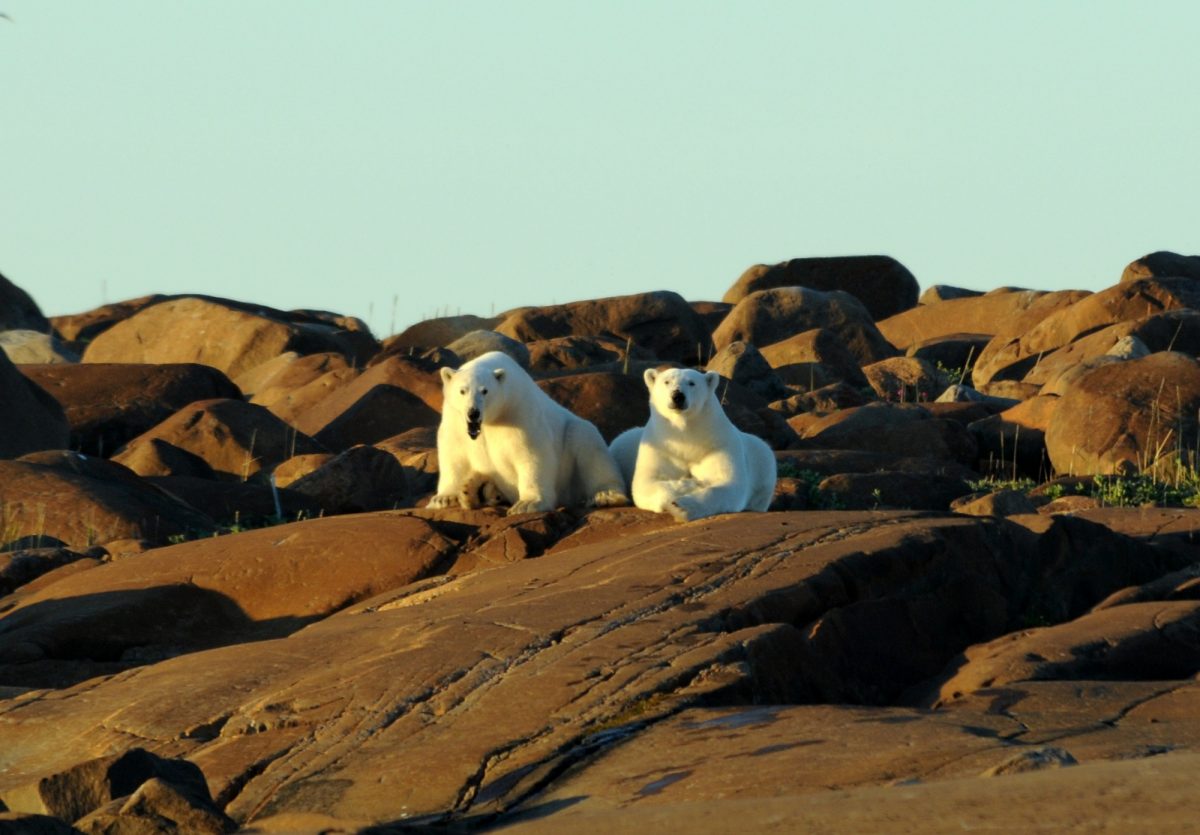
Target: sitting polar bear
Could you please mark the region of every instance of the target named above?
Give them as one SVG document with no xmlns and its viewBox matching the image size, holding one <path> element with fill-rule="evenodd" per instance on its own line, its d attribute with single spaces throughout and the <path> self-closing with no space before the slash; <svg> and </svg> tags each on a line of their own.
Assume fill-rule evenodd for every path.
<svg viewBox="0 0 1200 835">
<path fill-rule="evenodd" d="M 428 504 L 435 509 L 457 505 L 470 509 L 504 500 L 511 502 L 510 514 L 544 511 L 566 504 L 617 505 L 629 503 L 621 475 L 597 428 L 552 400 L 514 360 L 504 353 L 489 351 L 457 369 L 442 368 L 443 408 L 438 434 L 439 476 L 437 492 Z"/>
<path fill-rule="evenodd" d="M 657 512 L 669 512 L 679 521 L 695 520 L 717 514 L 747 510 L 766 511 L 773 498 L 777 469 L 773 452 L 761 438 L 739 431 L 725 414 L 715 391 L 721 377 L 715 372 L 701 373 L 692 369 L 646 370 L 644 376 L 650 395 L 650 419 L 644 428 L 630 429 L 615 438 L 610 448 L 630 486 L 635 506 Z"/>
</svg>

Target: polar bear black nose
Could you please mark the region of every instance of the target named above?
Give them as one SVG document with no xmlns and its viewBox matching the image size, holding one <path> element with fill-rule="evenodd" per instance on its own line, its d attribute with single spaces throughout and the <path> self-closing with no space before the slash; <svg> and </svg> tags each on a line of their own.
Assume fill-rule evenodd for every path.
<svg viewBox="0 0 1200 835">
<path fill-rule="evenodd" d="M 686 396 L 681 390 L 675 390 L 671 396 L 671 403 L 677 408 L 682 408 L 686 403 Z"/>
<path fill-rule="evenodd" d="M 474 408 L 468 409 L 467 417 L 469 422 L 476 423 L 480 421 L 481 416 L 479 410 Z"/>
</svg>

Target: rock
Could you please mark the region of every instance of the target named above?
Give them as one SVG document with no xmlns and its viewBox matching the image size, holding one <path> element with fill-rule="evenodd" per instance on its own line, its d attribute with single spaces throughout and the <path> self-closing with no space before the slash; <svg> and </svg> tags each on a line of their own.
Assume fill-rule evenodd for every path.
<svg viewBox="0 0 1200 835">
<path fill-rule="evenodd" d="M 710 345 L 709 333 L 702 320 L 677 293 L 665 291 L 653 292 L 520 310 L 512 314 L 494 328 L 497 332 L 525 343 L 558 337 L 608 335 L 627 340 L 651 352 L 659 360 L 689 362 Z"/>
<path fill-rule="evenodd" d="M 962 480 L 973 480 L 978 478 L 978 473 L 957 463 L 930 457 L 911 457 L 864 451 L 829 449 L 790 449 L 776 453 L 780 473 L 810 473 L 821 476 L 849 473 L 872 473 L 889 471 L 953 477 Z"/>
<path fill-rule="evenodd" d="M 887 702 L 939 670 L 960 651 L 1018 627 L 1035 602 L 1049 616 L 1160 573 L 1167 563 L 1149 548 L 1077 520 L 1048 520 L 1040 533 L 1005 520 L 895 512 L 806 512 L 739 515 L 585 544 L 463 576 L 429 578 L 368 598 L 283 637 L 199 651 L 45 694 L 33 692 L 4 701 L 5 769 L 0 774 L 0 794 L 78 765 L 92 751 L 119 752 L 136 745 L 197 764 L 225 812 L 247 829 L 272 816 L 307 814 L 382 824 L 429 815 L 472 821 L 531 796 L 621 738 L 685 708 L 827 701 Z M 168 577 L 193 577 L 198 589 L 218 580 L 247 617 L 292 618 L 311 595 L 344 600 L 347 572 L 376 576 L 361 560 L 396 544 L 394 535 L 357 543 L 372 516 L 319 520 L 345 526 L 299 569 L 279 550 L 294 539 L 279 528 L 176 546 L 89 570 L 91 595 L 115 586 L 118 574 L 156 557 L 163 580 L 147 584 L 148 573 L 121 575 L 138 589 L 161 588 Z M 862 774 L 879 774 L 912 749 L 902 742 L 916 721 L 947 722 L 946 736 L 969 746 L 932 759 L 977 773 L 1003 756 L 1020 724 L 978 702 L 970 718 L 823 706 L 812 717 L 838 752 L 843 734 L 868 756 L 842 759 Z M 77 592 L 60 582 L 58 611 L 79 613 Z M 425 512 L 440 526 L 469 525 L 465 514 Z M 781 738 L 800 744 L 811 737 L 786 723 Z M 357 558 L 330 558 L 327 547 L 339 541 Z M 26 597 L 18 611 L 50 616 Z M 70 634 L 103 637 L 112 631 L 95 628 Z M 764 765 L 786 752 L 761 751 Z M 414 520 L 415 511 L 378 516 Z M 884 742 L 867 731 L 887 728 Z M 754 769 L 732 770 L 748 780 Z M 729 774 L 728 760 L 712 763 Z"/>
<path fill-rule="evenodd" d="M 119 833 L 176 831 L 204 835 L 218 835 L 236 830 L 238 825 L 215 806 L 202 779 L 199 786 L 180 787 L 158 778 L 150 778 L 128 797 L 116 800 L 79 820 L 76 826 L 83 833 L 99 835 L 115 835 Z"/>
<path fill-rule="evenodd" d="M 438 475 L 437 432 L 433 426 L 413 429 L 376 443 L 375 447 L 391 454 L 403 467 L 411 496 L 417 497 L 435 490 Z"/>
<path fill-rule="evenodd" d="M 1105 474 L 1146 471 L 1168 479 L 1186 465 L 1197 443 L 1197 415 L 1200 410 L 1200 364 L 1193 358 L 1167 351 L 1140 359 L 1114 363 L 1096 369 L 1075 381 L 1061 397 L 1044 439 L 1050 462 L 1058 473 Z"/>
<path fill-rule="evenodd" d="M 57 773 L 43 777 L 35 783 L 0 792 L 0 799 L 10 810 L 53 815 L 67 821 L 77 821 L 112 800 L 130 795 L 149 780 L 157 780 L 199 797 L 208 797 L 208 791 L 202 772 L 193 764 L 183 760 L 166 759 L 140 748 L 131 748 L 123 752 L 85 761 Z"/>
<path fill-rule="evenodd" d="M 971 487 L 959 478 L 931 475 L 917 475 L 905 472 L 876 472 L 872 473 L 845 473 L 829 476 L 819 483 L 818 490 L 830 498 L 834 507 L 853 510 L 869 510 L 895 508 L 918 510 L 948 510 L 952 501 L 971 492 Z"/>
<path fill-rule="evenodd" d="M 815 328 L 827 328 L 844 344 L 859 364 L 866 364 L 897 355 L 896 351 L 879 332 L 866 309 L 856 298 L 842 291 L 823 292 L 800 287 L 784 287 L 751 293 L 739 302 L 713 333 L 712 340 L 718 350 L 735 341 L 749 342 L 757 346 L 770 345 Z M 772 357 L 764 352 L 770 362 Z"/>
<path fill-rule="evenodd" d="M 0 274 L 0 331 L 15 330 L 32 330 L 45 333 L 50 331 L 50 323 L 43 315 L 37 304 L 27 293 L 4 276 Z"/>
<path fill-rule="evenodd" d="M 531 367 L 530 353 L 524 344 L 491 330 L 475 330 L 455 340 L 446 347 L 458 357 L 462 364 L 491 351 L 499 351 L 511 357 L 527 370 Z"/>
<path fill-rule="evenodd" d="M 706 301 L 691 301 L 690 306 L 703 321 L 706 328 L 710 333 L 718 326 L 734 305 L 729 303 Z"/>
<path fill-rule="evenodd" d="M 705 371 L 714 371 L 726 378 L 770 401 L 789 396 L 789 390 L 774 372 L 769 364 L 754 346 L 743 342 L 734 342 L 719 351 L 705 367 Z"/>
<path fill-rule="evenodd" d="M 116 323 L 122 321 L 145 307 L 166 299 L 165 295 L 156 294 L 109 304 L 79 314 L 51 317 L 50 322 L 54 330 L 61 338 L 74 346 L 78 351 L 82 351 L 93 338 Z"/>
<path fill-rule="evenodd" d="M 135 364 L 41 365 L 22 366 L 21 372 L 55 399 L 61 405 L 70 428 L 69 448 L 86 454 L 103 457 L 168 418 L 178 410 L 196 401 L 220 398 L 240 399 L 242 393 L 225 375 L 210 366 L 189 363 L 157 365 Z"/>
<path fill-rule="evenodd" d="M 349 382 L 333 388 L 327 396 L 318 400 L 294 418 L 294 424 L 300 431 L 310 435 L 330 450 L 341 451 L 357 444 L 371 444 L 413 428 L 437 426 L 442 404 L 442 387 L 437 364 L 423 359 L 393 356 L 372 366 Z"/>
<path fill-rule="evenodd" d="M 0 552 L 0 597 L 57 568 L 85 558 L 85 554 L 75 552 L 63 547 L 32 547 L 6 552 Z"/>
<path fill-rule="evenodd" d="M 924 305 L 964 298 L 973 298 L 983 295 L 982 291 L 948 285 L 937 284 L 929 287 L 918 297 L 918 305 Z"/>
<path fill-rule="evenodd" d="M 614 372 L 586 372 L 537 381 L 537 385 L 554 400 L 578 416 L 595 424 L 607 443 L 625 430 L 645 424 L 649 417 L 649 393 L 641 375 L 627 375 Z"/>
<path fill-rule="evenodd" d="M 931 305 L 922 305 L 878 322 L 878 327 L 886 339 L 901 350 L 932 339 L 959 334 L 989 334 L 994 336 L 1003 331 L 1019 335 L 1055 309 L 1078 300 L 1088 294 L 1078 291 L 1048 293 L 1036 291 L 1024 291 L 949 300 Z"/>
<path fill-rule="evenodd" d="M 928 690 L 938 704 L 951 701 L 963 694 L 1019 681 L 1120 679 L 1156 681 L 1191 678 L 1200 668 L 1200 602 L 1190 601 L 1133 603 L 1093 612 L 1068 623 L 1043 628 L 1023 630 L 968 649 Z"/>
<path fill-rule="evenodd" d="M 160 493 L 124 467 L 110 462 L 73 453 L 56 451 L 31 454 L 15 461 L 0 461 L 0 502 L 4 515 L 0 546 L 24 537 L 50 537 L 72 549 L 84 549 L 118 539 L 143 538 L 162 543 L 169 537 L 191 531 L 199 533 L 211 532 L 213 524 L 206 516 Z"/>
<path fill-rule="evenodd" d="M 422 519 L 394 515 L 374 514 L 315 519 L 219 537 L 211 537 L 160 548 L 66 577 L 25 596 L 0 616 L 0 683 L 59 687 L 102 672 L 110 673 L 204 648 L 286 635 L 355 602 L 445 570 L 457 546 Z"/>
<path fill-rule="evenodd" d="M 288 350 L 302 354 L 335 351 L 362 364 L 374 353 L 376 346 L 369 334 L 346 330 L 305 317 L 297 320 L 292 314 L 221 299 L 187 296 L 170 298 L 149 305 L 97 335 L 86 348 L 83 358 L 84 363 L 165 363 L 198 362 L 215 367 L 232 378 Z"/>
<path fill-rule="evenodd" d="M 649 351 L 629 341 L 603 336 L 568 336 L 531 342 L 526 345 L 530 358 L 530 367 L 533 372 L 543 374 L 584 370 L 614 370 L 633 361 L 653 361 L 654 357 Z"/>
<path fill-rule="evenodd" d="M 970 372 L 975 360 L 992 337 L 986 334 L 971 334 L 962 333 L 944 335 L 921 340 L 908 346 L 905 351 L 905 355 L 922 359 L 934 365 L 948 375 L 952 375 L 960 381 L 970 379 Z"/>
<path fill-rule="evenodd" d="M 1052 422 L 1060 398 L 1048 396 L 1039 396 L 1019 403 L 1002 412 L 970 423 L 967 427 L 977 441 L 981 461 L 986 462 L 986 471 L 1011 475 L 1015 473 L 1040 481 L 1050 474 L 1044 434 Z"/>
<path fill-rule="evenodd" d="M 1119 283 L 1129 283 L 1147 278 L 1158 277 L 1181 277 L 1193 279 L 1200 278 L 1200 256 L 1186 256 L 1167 251 L 1158 251 L 1141 257 L 1126 266 Z"/>
<path fill-rule="evenodd" d="M 911 357 L 894 357 L 863 366 L 862 371 L 872 389 L 880 399 L 901 402 L 930 402 L 946 389 L 948 381 L 945 375 L 929 362 Z"/>
<path fill-rule="evenodd" d="M 74 363 L 79 361 L 79 355 L 51 334 L 29 330 L 0 330 L 0 349 L 12 363 L 19 365 L 42 363 Z"/>
<path fill-rule="evenodd" d="M 865 405 L 872 400 L 862 390 L 844 382 L 836 382 L 818 388 L 804 394 L 796 395 L 771 405 L 788 417 L 801 413 L 816 413 L 823 414 Z"/>
<path fill-rule="evenodd" d="M 13 458 L 37 450 L 66 448 L 69 438 L 69 428 L 61 406 L 53 397 L 36 384 L 25 377 L 6 356 L 0 355 L 0 414 L 0 459 Z"/>
<path fill-rule="evenodd" d="M 1141 319 L 1158 312 L 1181 308 L 1200 308 L 1200 286 L 1194 280 L 1183 278 L 1152 278 L 1129 283 L 1119 284 L 1059 308 L 1035 324 L 1030 323 L 1021 331 L 1012 326 L 1003 334 L 998 334 L 979 357 L 973 371 L 973 380 L 979 384 L 1000 376 L 1007 379 L 1021 379 L 1037 364 L 1038 359 L 1088 334 L 1124 321 Z"/>
<path fill-rule="evenodd" d="M 410 504 L 409 489 L 404 469 L 394 456 L 385 451 L 368 446 L 355 446 L 330 458 L 311 471 L 285 483 L 292 491 L 308 497 L 327 513 L 351 513 L 398 508 Z"/>
<path fill-rule="evenodd" d="M 1119 590 L 1097 604 L 1092 611 L 1097 611 L 1121 605 L 1154 601 L 1200 600 L 1200 563 L 1195 563 L 1177 571 L 1172 572 L 1142 585 Z"/>
<path fill-rule="evenodd" d="M 217 477 L 225 480 L 244 481 L 294 455 L 323 451 L 323 447 L 311 438 L 281 421 L 263 407 L 233 399 L 214 399 L 194 402 L 126 444 L 111 457 L 114 462 L 124 464 L 142 475 L 196 475 L 191 457 L 199 458 L 212 469 Z"/>
<path fill-rule="evenodd" d="M 504 316 L 482 317 L 468 314 L 427 319 L 412 325 L 400 333 L 384 340 L 381 360 L 393 356 L 409 354 L 408 349 L 422 349 L 448 346 L 456 340 L 474 331 L 491 330 L 503 320 Z"/>
<path fill-rule="evenodd" d="M 920 455 L 951 460 L 970 466 L 975 465 L 978 449 L 973 437 L 956 422 L 934 418 L 924 408 L 914 405 L 876 403 L 843 410 L 810 420 L 802 420 L 803 415 L 788 421 L 808 448 L 861 450 L 899 455 Z"/>
<path fill-rule="evenodd" d="M 234 482 L 184 476 L 150 476 L 144 480 L 166 494 L 200 511 L 223 527 L 239 530 L 247 526 L 266 524 L 277 524 L 282 521 L 316 517 L 321 511 L 321 507 L 309 497 L 287 488 L 278 488 L 273 491 L 270 485 L 259 482 Z"/>
<path fill-rule="evenodd" d="M 1005 489 L 981 495 L 975 494 L 965 495 L 950 503 L 950 507 L 954 512 L 976 516 L 996 516 L 1005 517 L 1021 514 L 1036 513 L 1037 509 L 1024 493 L 1018 490 Z"/>
<path fill-rule="evenodd" d="M 804 386 L 806 381 L 810 391 L 838 380 L 844 381 L 852 386 L 866 387 L 868 383 L 860 368 L 860 362 L 850 351 L 834 331 L 822 327 L 800 333 L 769 345 L 762 349 L 761 354 L 788 384 Z M 814 372 L 814 364 L 828 368 L 835 379 L 816 385 L 813 378 L 819 375 L 830 376 L 821 371 Z"/>
<path fill-rule="evenodd" d="M 1038 512 L 1047 516 L 1063 514 L 1075 515 L 1100 507 L 1100 502 L 1095 498 L 1089 495 L 1069 495 L 1053 499 L 1038 507 Z"/>
<path fill-rule="evenodd" d="M 57 818 L 43 815 L 32 815 L 19 812 L 0 812 L 0 835 L 78 835 L 78 830 Z"/>
<path fill-rule="evenodd" d="M 265 407 L 287 422 L 294 422 L 310 408 L 331 393 L 355 380 L 361 372 L 349 364 L 340 354 L 324 352 L 301 357 L 294 352 L 286 352 L 237 377 L 237 382 L 250 401 Z"/>
<path fill-rule="evenodd" d="M 822 291 L 845 291 L 860 300 L 874 319 L 882 319 L 913 307 L 917 304 L 919 291 L 918 283 L 909 270 L 893 258 L 886 256 L 851 256 L 847 257 L 799 258 L 769 266 L 756 265 L 748 269 L 724 295 L 723 302 L 736 305 L 753 292 L 783 287 L 802 287 Z"/>
</svg>

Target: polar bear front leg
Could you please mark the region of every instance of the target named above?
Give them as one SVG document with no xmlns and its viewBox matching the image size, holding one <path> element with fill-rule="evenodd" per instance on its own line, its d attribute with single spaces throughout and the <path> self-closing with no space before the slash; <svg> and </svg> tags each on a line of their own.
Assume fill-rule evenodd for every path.
<svg viewBox="0 0 1200 835">
<path fill-rule="evenodd" d="M 723 451 L 706 456 L 694 470 L 697 481 L 697 488 L 675 498 L 665 509 L 679 522 L 691 521 L 723 513 L 739 512 L 745 509 L 749 492 L 744 465 L 739 466 L 743 458 L 738 449 L 734 452 Z"/>
<path fill-rule="evenodd" d="M 507 515 L 549 511 L 554 509 L 556 496 L 554 484 L 555 468 L 551 466 L 540 457 L 530 456 L 527 460 L 519 462 L 517 466 L 517 484 L 518 498 L 509 509 Z"/>
</svg>

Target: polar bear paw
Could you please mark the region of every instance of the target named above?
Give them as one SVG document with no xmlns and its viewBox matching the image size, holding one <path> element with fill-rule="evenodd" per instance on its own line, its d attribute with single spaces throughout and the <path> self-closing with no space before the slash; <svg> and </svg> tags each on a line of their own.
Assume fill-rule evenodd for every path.
<svg viewBox="0 0 1200 835">
<path fill-rule="evenodd" d="M 623 491 L 617 490 L 605 490 L 597 493 L 593 496 L 589 504 L 594 507 L 603 507 L 622 506 L 630 504 L 630 499 Z"/>
<path fill-rule="evenodd" d="M 681 496 L 666 504 L 665 509 L 677 522 L 686 522 L 701 518 L 708 515 L 697 501 L 687 496 Z"/>
<path fill-rule="evenodd" d="M 443 494 L 438 494 L 432 497 L 426 506 L 431 509 L 442 509 L 451 507 L 455 507 L 459 505 L 459 495 L 454 493 L 447 493 Z"/>
<path fill-rule="evenodd" d="M 531 500 L 527 499 L 515 502 L 509 509 L 507 513 L 508 516 L 530 513 L 547 511 L 552 509 L 542 500 Z"/>
</svg>

